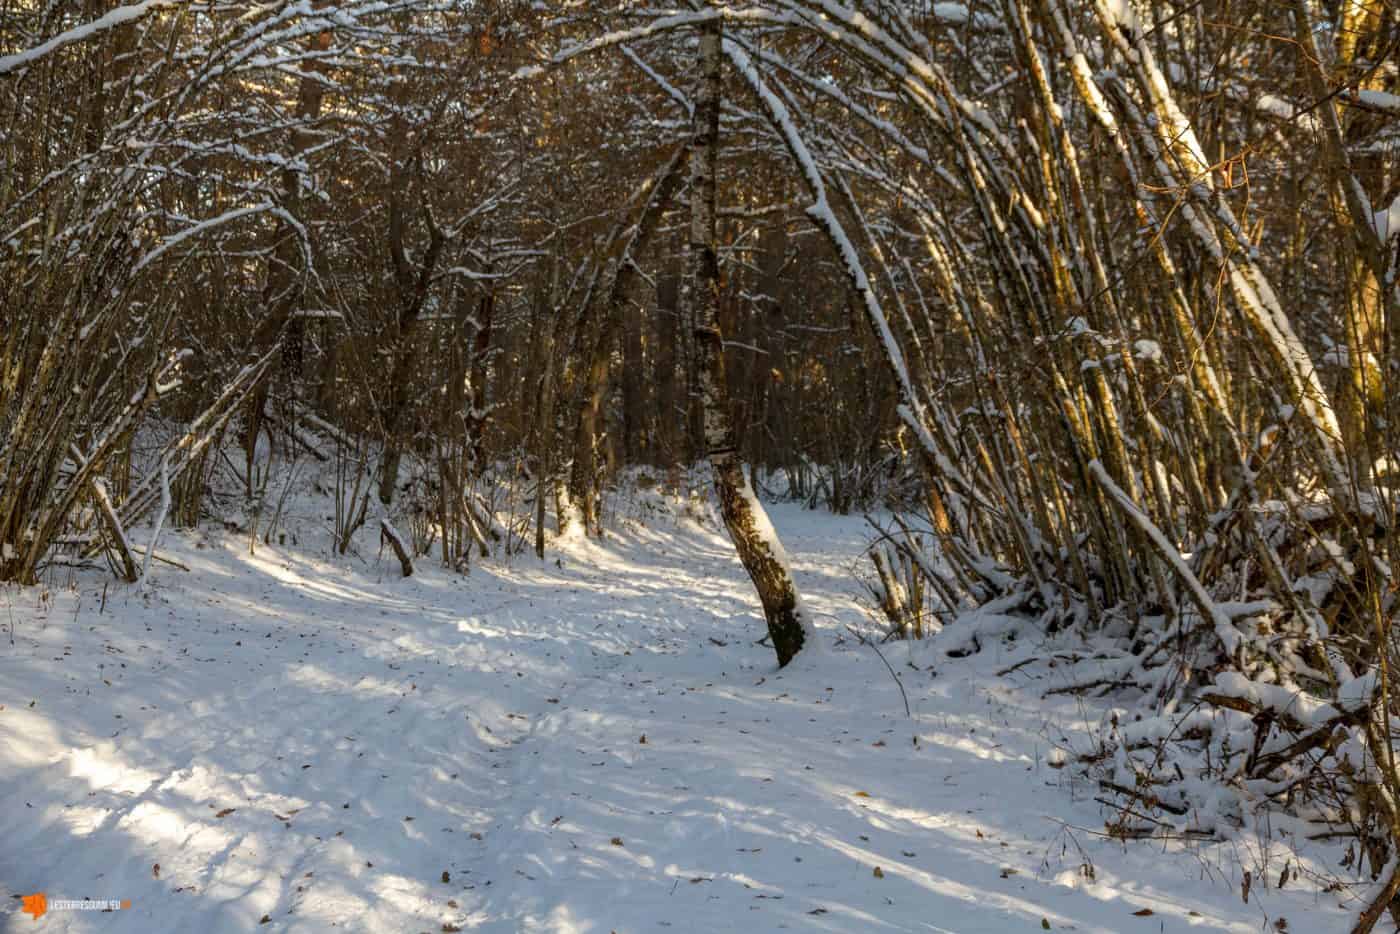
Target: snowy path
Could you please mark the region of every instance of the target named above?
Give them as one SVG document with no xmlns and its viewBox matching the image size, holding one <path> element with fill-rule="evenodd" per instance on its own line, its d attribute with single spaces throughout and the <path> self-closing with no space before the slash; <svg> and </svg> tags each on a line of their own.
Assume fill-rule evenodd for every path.
<svg viewBox="0 0 1400 934">
<path fill-rule="evenodd" d="M 111 585 L 101 614 L 101 580 L 80 577 L 77 590 L 8 591 L 17 644 L 0 646 L 0 882 L 6 894 L 131 899 L 132 908 L 113 913 L 0 914 L 6 929 L 85 932 L 380 931 L 935 931 L 1268 931 L 1285 914 L 1293 931 L 1323 930 L 1341 917 L 1330 897 L 1258 887 L 1244 904 L 1238 876 L 1277 877 L 1266 840 L 1217 870 L 1192 851 L 1116 845 L 1092 834 L 1104 824 L 1091 790 L 1046 762 L 1051 740 L 1098 713 L 991 676 L 1006 661 L 995 648 L 963 661 L 923 654 L 901 669 L 916 718 L 906 718 L 895 682 L 870 650 L 836 636 L 860 618 L 848 569 L 864 541 L 860 521 L 774 508 L 810 607 L 821 614 L 827 651 L 775 673 L 746 580 L 721 534 L 666 522 L 566 548 L 560 566 L 522 555 L 509 566 L 458 577 L 429 568 L 406 582 L 377 567 L 266 547 L 250 558 L 243 540 L 190 536 L 169 546 L 195 573 L 161 567 L 152 595 Z M 889 647 L 890 662 L 903 667 L 908 649 Z"/>
</svg>

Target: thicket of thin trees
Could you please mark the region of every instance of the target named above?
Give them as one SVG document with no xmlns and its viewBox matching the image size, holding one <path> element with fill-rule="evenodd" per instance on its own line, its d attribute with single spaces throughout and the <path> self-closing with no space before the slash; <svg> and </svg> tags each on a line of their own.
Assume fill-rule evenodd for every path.
<svg viewBox="0 0 1400 934">
<path fill-rule="evenodd" d="M 265 502 L 268 458 L 337 460 L 337 541 L 375 526 L 403 546 L 405 570 L 429 551 L 449 566 L 532 537 L 542 550 L 547 519 L 599 533 L 603 486 L 629 465 L 667 474 L 707 459 L 730 532 L 759 593 L 781 664 L 802 648 L 803 608 L 751 485 L 781 471 L 789 491 L 848 511 L 887 495 L 899 509 L 878 550 L 875 591 L 895 634 L 932 632 L 963 609 L 993 607 L 1049 643 L 1059 691 L 1116 691 L 1137 699 L 1141 720 L 1107 726 L 1094 769 L 1123 803 L 1117 833 L 1220 833 L 1246 809 L 1287 807 L 1328 833 L 1351 832 L 1378 885 L 1355 925 L 1369 931 L 1400 890 L 1400 779 L 1391 745 L 1399 551 L 1396 277 L 1400 262 L 1400 10 L 1392 0 L 1249 2 L 782 0 L 649 6 L 620 2 L 533 4 L 464 0 L 0 2 L 0 315 L 0 580 L 32 581 L 47 565 L 106 553 L 125 577 L 139 574 L 125 531 L 169 498 L 178 522 L 199 522 L 218 473 L 233 472 L 251 504 Z"/>
</svg>

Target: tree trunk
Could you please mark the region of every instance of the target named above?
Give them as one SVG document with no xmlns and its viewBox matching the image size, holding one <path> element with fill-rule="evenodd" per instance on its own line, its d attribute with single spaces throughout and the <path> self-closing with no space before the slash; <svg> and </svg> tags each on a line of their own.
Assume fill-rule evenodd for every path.
<svg viewBox="0 0 1400 934">
<path fill-rule="evenodd" d="M 678 429 L 678 405 L 677 378 L 679 331 L 679 278 L 668 269 L 658 281 L 657 292 L 656 326 L 657 350 L 655 369 L 657 416 L 655 426 L 655 442 L 653 450 L 653 463 L 670 469 L 679 463 L 680 435 Z"/>
<path fill-rule="evenodd" d="M 294 316 L 304 291 L 305 267 L 311 258 L 304 255 L 297 231 L 285 221 L 277 225 L 277 240 L 268 264 L 267 279 L 263 294 L 265 316 L 254 335 L 253 346 L 258 356 L 276 340 L 283 339 L 282 368 L 293 387 L 301 376 L 304 359 L 304 321 Z M 295 119 L 310 125 L 321 116 L 326 85 L 311 74 L 324 70 L 320 60 L 314 58 L 305 65 L 309 73 L 299 81 Z M 252 396 L 244 438 L 249 497 L 252 493 L 252 475 L 258 436 L 262 430 L 263 416 L 270 389 L 266 379 L 256 387 Z M 302 181 L 298 170 L 288 161 L 280 172 L 284 207 L 294 214 L 301 200 Z M 302 127 L 292 133 L 291 150 L 293 157 L 300 157 L 318 141 L 318 135 Z M 321 54 L 330 48 L 331 33 L 325 30 L 308 39 L 309 51 Z M 325 5 L 323 0 L 314 5 L 319 8 Z"/>
<path fill-rule="evenodd" d="M 623 464 L 637 464 L 643 461 L 643 451 L 646 446 L 645 425 L 644 384 L 646 372 L 646 362 L 642 334 L 643 319 L 640 310 L 634 303 L 629 302 L 623 312 L 623 369 L 621 373 L 623 428 L 620 452 Z"/>
<path fill-rule="evenodd" d="M 688 157 L 688 150 L 681 147 L 653 178 L 650 196 L 644 201 L 641 213 L 619 257 L 607 291 L 601 320 L 582 374 L 584 382 L 579 388 L 573 442 L 574 458 L 569 481 L 569 496 L 586 532 L 597 532 L 597 440 L 610 380 L 613 347 L 626 320 L 628 293 L 637 273 L 634 262 L 643 250 L 675 192 Z M 629 330 L 639 338 L 638 324 Z M 636 374 L 623 374 L 625 379 Z"/>
<path fill-rule="evenodd" d="M 470 374 L 469 411 L 467 417 L 467 436 L 466 441 L 470 455 L 470 466 L 474 475 L 485 469 L 484 435 L 489 413 L 489 405 L 486 389 L 496 297 L 495 290 L 491 287 L 481 299 L 475 324 L 470 363 Z"/>
<path fill-rule="evenodd" d="M 689 252 L 690 267 L 684 303 L 694 314 L 698 378 L 703 415 L 703 438 L 724 520 L 739 557 L 758 591 L 780 668 L 786 665 L 805 644 L 805 614 L 789 569 L 784 549 L 760 502 L 752 491 L 739 456 L 738 439 L 732 419 L 725 376 L 724 343 L 718 320 L 721 282 L 717 248 L 716 184 L 721 85 L 721 28 L 718 21 L 706 25 L 700 39 L 701 86 L 696 108 L 694 134 L 691 144 L 691 222 Z"/>
<path fill-rule="evenodd" d="M 386 506 L 391 504 L 400 466 L 404 440 L 400 435 L 401 423 L 412 402 L 411 388 L 417 361 L 417 328 L 430 288 L 433 274 L 444 247 L 445 237 L 425 207 L 424 216 L 430 235 L 429 243 L 418 268 L 414 269 L 406 247 L 405 215 L 409 184 L 407 163 L 410 157 L 406 156 L 391 182 L 389 210 L 389 247 L 400 306 L 392 325 L 394 338 L 388 342 L 392 362 L 385 393 L 385 404 L 381 414 L 385 443 L 379 490 L 379 501 Z"/>
</svg>

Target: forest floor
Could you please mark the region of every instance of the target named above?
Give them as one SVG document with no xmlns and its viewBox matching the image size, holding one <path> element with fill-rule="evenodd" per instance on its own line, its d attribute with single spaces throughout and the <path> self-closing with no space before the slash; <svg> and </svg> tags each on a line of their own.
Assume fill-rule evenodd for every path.
<svg viewBox="0 0 1400 934">
<path fill-rule="evenodd" d="M 49 586 L 0 592 L 0 895 L 0 927 L 15 931 L 125 932 L 346 931 L 636 932 L 809 931 L 1027 932 L 1330 931 L 1343 925 L 1343 909 L 1282 836 L 1257 830 L 1224 842 L 1118 842 L 1107 838 L 1095 788 L 1053 749 L 1082 747 L 1105 702 L 1044 695 L 1045 682 L 995 674 L 1036 649 L 996 642 L 971 658 L 948 658 L 932 643 L 883 646 L 911 704 L 874 650 L 846 630 L 869 628 L 852 574 L 870 531 L 861 521 L 779 504 L 770 508 L 821 630 L 820 647 L 778 673 L 747 581 L 721 529 L 659 510 L 647 522 L 624 521 L 601 542 L 562 542 L 543 563 L 528 554 L 450 574 L 424 558 L 418 575 L 399 580 L 392 556 L 333 559 L 314 546 L 248 548 L 248 539 L 213 531 L 166 534 L 160 550 L 191 570 L 156 563 L 147 586 L 115 585 L 98 572 L 59 573 Z M 55 899 L 128 899 L 131 906 L 108 914 L 56 909 L 34 920 L 17 897 L 37 892 Z M 1290 862 L 1294 882 L 1275 885 Z"/>
</svg>

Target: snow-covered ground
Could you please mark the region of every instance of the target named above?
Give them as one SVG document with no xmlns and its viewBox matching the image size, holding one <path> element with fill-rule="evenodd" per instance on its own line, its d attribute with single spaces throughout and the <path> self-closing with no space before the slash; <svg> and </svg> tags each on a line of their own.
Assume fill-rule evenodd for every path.
<svg viewBox="0 0 1400 934">
<path fill-rule="evenodd" d="M 860 521 L 780 505 L 771 508 L 826 646 L 777 673 L 750 588 L 722 531 L 666 516 L 552 550 L 544 564 L 527 554 L 454 575 L 424 559 L 417 577 L 398 579 L 394 559 L 330 559 L 321 548 L 258 547 L 219 532 L 168 533 L 161 550 L 192 570 L 156 564 L 149 589 L 110 584 L 94 572 L 0 595 L 0 626 L 15 631 L 0 642 L 0 876 L 5 895 L 131 900 L 130 908 L 106 914 L 54 910 L 35 921 L 14 900 L 0 916 L 8 930 L 95 932 L 367 931 L 835 931 L 1000 932 L 1328 931 L 1343 923 L 1336 897 L 1305 876 L 1277 889 L 1290 848 L 1262 832 L 1223 843 L 1121 843 L 1106 839 L 1095 789 L 1053 750 L 1105 713 L 1093 700 L 1043 697 L 1043 683 L 996 674 L 1029 650 L 994 644 L 972 658 L 946 658 L 932 645 L 886 645 L 914 711 L 911 719 L 884 663 L 845 629 L 866 626 L 851 573 L 867 535 Z"/>
</svg>

